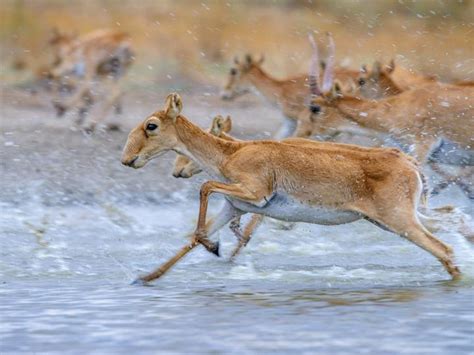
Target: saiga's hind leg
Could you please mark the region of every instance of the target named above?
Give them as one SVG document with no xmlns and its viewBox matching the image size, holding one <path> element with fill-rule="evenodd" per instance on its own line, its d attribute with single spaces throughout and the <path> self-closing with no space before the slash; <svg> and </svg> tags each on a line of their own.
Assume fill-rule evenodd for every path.
<svg viewBox="0 0 474 355">
<path fill-rule="evenodd" d="M 391 231 L 405 238 L 435 256 L 442 264 L 453 279 L 459 278 L 461 273 L 457 266 L 453 263 L 453 253 L 451 248 L 437 238 L 424 227 L 419 221 L 417 217 L 415 208 L 410 204 L 404 208 L 403 204 L 398 204 L 390 210 L 375 208 L 376 213 L 365 212 L 369 219 L 374 221 Z"/>
<path fill-rule="evenodd" d="M 241 249 L 247 245 L 250 240 L 253 233 L 256 230 L 263 220 L 264 216 L 263 215 L 253 214 L 250 221 L 248 222 L 243 231 L 240 228 L 240 218 L 232 221 L 230 227 L 231 229 L 237 237 L 238 241 L 238 245 L 234 250 L 231 255 L 231 260 L 235 258 L 235 256 L 239 253 Z"/>
<path fill-rule="evenodd" d="M 97 125 L 106 119 L 108 114 L 117 103 L 120 99 L 122 93 L 120 84 L 119 80 L 111 79 L 112 80 L 106 87 L 105 91 L 107 95 L 105 101 L 99 111 L 95 114 L 86 130 L 90 132 L 94 131 Z"/>
<path fill-rule="evenodd" d="M 94 99 L 91 90 L 87 90 L 89 91 L 85 92 L 82 98 L 82 106 L 79 107 L 78 112 L 78 117 L 75 122 L 77 126 L 81 126 L 94 103 Z"/>
</svg>

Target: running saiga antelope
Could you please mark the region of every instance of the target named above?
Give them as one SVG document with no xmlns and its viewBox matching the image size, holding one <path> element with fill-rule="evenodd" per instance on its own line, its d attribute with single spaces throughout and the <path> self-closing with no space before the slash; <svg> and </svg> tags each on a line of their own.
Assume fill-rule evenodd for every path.
<svg viewBox="0 0 474 355">
<path fill-rule="evenodd" d="M 238 239 L 239 243 L 238 245 L 231 254 L 231 258 L 233 258 L 238 254 L 242 247 L 246 246 L 250 240 L 252 235 L 261 223 L 263 220 L 263 215 L 253 214 L 249 221 L 243 230 L 240 227 L 240 217 L 235 218 L 230 224 L 230 228 Z M 179 178 L 189 178 L 201 172 L 202 170 L 199 165 L 189 158 L 184 155 L 178 154 L 174 164 L 173 176 Z M 232 121 L 229 115 L 226 119 L 219 115 L 214 118 L 208 133 L 225 140 L 238 142 L 238 140 L 228 134 L 232 127 Z M 296 145 L 301 145 L 308 144 L 307 139 L 293 138 L 286 138 L 281 141 L 286 142 Z"/>
<path fill-rule="evenodd" d="M 401 142 L 412 146 L 414 156 L 421 164 L 426 164 L 433 151 L 437 149 L 444 140 L 450 141 L 466 152 L 466 156 L 463 161 L 463 165 L 474 165 L 474 100 L 474 87 L 435 83 L 422 85 L 416 88 L 379 100 L 369 100 L 361 97 L 344 94 L 337 82 L 333 85 L 332 65 L 333 61 L 329 60 L 322 85 L 318 84 L 318 66 L 313 64 L 311 78 L 312 102 L 304 114 L 311 116 L 311 121 L 315 122 L 315 129 L 317 133 L 319 123 L 325 126 L 334 119 L 334 124 L 340 124 L 341 120 L 346 120 L 365 128 L 389 135 Z M 469 186 L 459 185 L 469 194 Z M 318 60 L 316 50 L 314 56 L 313 63 Z"/>
<path fill-rule="evenodd" d="M 181 249 L 172 259 L 150 274 L 139 279 L 145 283 L 159 277 L 193 248 L 202 243 L 208 251 L 218 254 L 218 244 L 208 239 L 209 235 L 233 219 L 246 213 L 256 213 L 284 221 L 303 222 L 327 225 L 336 225 L 364 219 L 405 238 L 429 252 L 438 259 L 453 278 L 460 277 L 460 272 L 453 262 L 451 248 L 432 235 L 420 222 L 417 215 L 417 207 L 423 191 L 422 177 L 413 159 L 396 149 L 376 148 L 364 148 L 358 146 L 309 141 L 303 145 L 273 141 L 227 141 L 211 135 L 195 125 L 182 115 L 182 101 L 178 94 L 170 94 L 167 98 L 164 108 L 152 114 L 130 132 L 122 156 L 122 164 L 138 169 L 145 166 L 147 162 L 171 150 L 188 156 L 213 178 L 203 184 L 200 191 L 200 205 L 197 226 L 190 243 Z M 225 210 L 220 213 L 210 226 L 207 220 L 208 199 L 215 192 L 225 196 Z"/>
<path fill-rule="evenodd" d="M 395 61 L 392 59 L 388 65 L 383 65 L 377 61 L 373 65 L 370 71 L 365 65 L 361 69 L 361 75 L 357 81 L 361 95 L 366 98 L 376 99 L 396 95 L 405 91 L 410 90 L 428 84 L 434 84 L 438 83 L 434 76 L 425 76 L 413 72 L 395 65 Z M 461 86 L 474 86 L 474 83 L 469 81 L 455 81 L 450 84 Z"/>
<path fill-rule="evenodd" d="M 69 41 L 62 41 L 58 49 L 58 63 L 51 71 L 52 76 L 59 81 L 65 77 L 72 78 L 75 89 L 71 97 L 64 99 L 57 95 L 53 102 L 59 116 L 72 109 L 83 103 L 85 98 L 91 95 L 95 82 L 99 82 L 104 85 L 105 101 L 101 109 L 91 121 L 88 130 L 94 130 L 96 124 L 105 119 L 109 111 L 113 106 L 118 104 L 121 94 L 121 81 L 132 62 L 133 56 L 129 36 L 125 33 L 113 30 L 98 30 Z"/>
<path fill-rule="evenodd" d="M 246 93 L 251 89 L 255 89 L 260 93 L 272 104 L 276 105 L 282 110 L 284 117 L 284 121 L 282 126 L 274 138 L 280 139 L 293 135 L 299 137 L 308 137 L 311 132 L 311 124 L 301 119 L 300 112 L 303 111 L 307 104 L 308 94 L 308 75 L 306 74 L 281 80 L 275 78 L 262 69 L 262 65 L 264 60 L 263 56 L 258 59 L 254 59 L 251 55 L 246 55 L 242 61 L 235 57 L 235 66 L 230 69 L 228 79 L 221 96 L 223 100 L 232 100 Z M 343 68 L 335 68 L 335 75 L 340 82 L 356 81 L 359 75 L 359 71 Z"/>
</svg>

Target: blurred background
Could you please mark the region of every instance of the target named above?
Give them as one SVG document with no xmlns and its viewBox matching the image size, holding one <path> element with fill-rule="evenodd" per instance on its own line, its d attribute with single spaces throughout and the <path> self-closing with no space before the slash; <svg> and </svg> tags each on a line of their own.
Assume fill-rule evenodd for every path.
<svg viewBox="0 0 474 355">
<path fill-rule="evenodd" d="M 165 1 L 102 0 L 76 1 L 44 0 L 39 1 L 17 0 L 2 0 L 0 40 L 1 50 L 1 78 L 3 85 L 30 79 L 39 68 L 52 60 L 47 42 L 54 27 L 66 32 L 82 34 L 100 28 L 119 29 L 130 33 L 137 59 L 128 76 L 128 86 L 136 88 L 161 86 L 166 87 L 189 88 L 201 83 L 222 85 L 233 56 L 246 53 L 265 54 L 266 60 L 265 68 L 278 77 L 307 72 L 310 54 L 306 33 L 322 34 L 327 31 L 333 32 L 337 48 L 337 61 L 342 65 L 357 68 L 364 63 L 394 58 L 401 65 L 448 80 L 474 80 L 474 44 L 473 38 L 474 18 L 474 0 L 385 0 L 381 1 L 343 0 L 209 1 Z"/>
</svg>

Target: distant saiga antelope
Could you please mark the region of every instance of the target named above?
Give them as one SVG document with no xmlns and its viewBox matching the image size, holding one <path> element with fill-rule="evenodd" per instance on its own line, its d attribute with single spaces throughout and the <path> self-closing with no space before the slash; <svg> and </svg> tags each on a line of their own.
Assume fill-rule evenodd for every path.
<svg viewBox="0 0 474 355">
<path fill-rule="evenodd" d="M 133 54 L 129 36 L 125 33 L 113 30 L 97 30 L 85 35 L 67 40 L 63 40 L 56 44 L 55 51 L 57 58 L 56 62 L 51 71 L 51 76 L 60 83 L 65 77 L 74 88 L 72 97 L 63 98 L 58 92 L 53 102 L 59 116 L 67 111 L 77 107 L 85 113 L 93 100 L 93 93 L 97 88 L 97 84 L 101 84 L 105 99 L 101 109 L 92 117 L 90 125 L 86 129 L 90 131 L 94 130 L 97 124 L 105 119 L 111 108 L 119 104 L 121 93 L 121 82 L 133 60 Z"/>
<path fill-rule="evenodd" d="M 382 65 L 379 61 L 375 61 L 370 71 L 366 65 L 362 66 L 360 76 L 357 81 L 360 92 L 363 97 L 377 99 L 399 94 L 405 91 L 417 88 L 427 84 L 434 84 L 439 83 L 436 77 L 419 74 L 411 70 L 403 68 L 395 64 L 393 58 L 388 64 Z M 474 82 L 470 81 L 455 81 L 447 84 L 462 86 L 474 86 Z"/>
<path fill-rule="evenodd" d="M 276 140 L 291 136 L 304 137 L 308 137 L 311 133 L 311 123 L 301 118 L 300 114 L 307 105 L 309 80 L 307 74 L 304 74 L 284 79 L 277 79 L 261 68 L 264 61 L 264 57 L 255 58 L 248 54 L 242 59 L 234 58 L 234 65 L 230 70 L 227 82 L 221 94 L 221 98 L 225 100 L 232 100 L 248 92 L 253 89 L 262 94 L 270 103 L 279 107 L 283 113 L 284 119 L 283 124 L 275 136 Z M 359 75 L 359 71 L 338 67 L 335 70 L 335 75 L 340 82 L 356 81 Z"/>
<path fill-rule="evenodd" d="M 147 162 L 171 150 L 187 156 L 199 165 L 212 179 L 203 184 L 200 191 L 200 205 L 197 226 L 191 241 L 171 259 L 155 271 L 139 279 L 144 283 L 159 277 L 198 244 L 202 244 L 210 252 L 219 254 L 219 246 L 207 237 L 235 218 L 247 213 L 254 213 L 285 221 L 302 222 L 329 225 L 336 225 L 364 219 L 405 238 L 429 252 L 438 259 L 453 278 L 460 277 L 460 272 L 453 262 L 452 249 L 432 235 L 420 222 L 417 215 L 417 207 L 423 191 L 421 174 L 413 159 L 396 149 L 371 148 L 311 141 L 303 145 L 273 141 L 257 141 L 239 142 L 223 140 L 206 132 L 192 123 L 181 114 L 183 104 L 178 94 L 170 94 L 167 98 L 164 108 L 152 114 L 130 132 L 122 156 L 122 164 L 138 169 L 145 166 Z M 225 195 L 225 209 L 218 214 L 212 223 L 208 223 L 207 213 L 209 196 L 216 193 Z"/>
</svg>

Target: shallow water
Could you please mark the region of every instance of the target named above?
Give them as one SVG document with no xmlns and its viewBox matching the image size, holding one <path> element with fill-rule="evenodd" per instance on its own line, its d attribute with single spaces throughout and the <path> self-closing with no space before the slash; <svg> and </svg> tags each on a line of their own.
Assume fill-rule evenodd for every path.
<svg viewBox="0 0 474 355">
<path fill-rule="evenodd" d="M 183 236 L 193 228 L 198 204 L 178 198 L 174 203 L 145 206 L 120 205 L 52 207 L 31 203 L 17 207 L 2 205 L 0 259 L 0 335 L 2 352 L 37 351 L 83 353 L 117 353 L 157 351 L 231 353 L 275 352 L 394 353 L 465 354 L 474 351 L 472 336 L 474 324 L 474 283 L 471 245 L 448 224 L 436 234 L 454 247 L 460 264 L 467 277 L 454 284 L 434 258 L 400 238 L 362 221 L 343 226 L 327 227 L 300 224 L 292 227 L 267 219 L 236 262 L 229 262 L 228 257 L 236 241 L 227 229 L 218 233 L 224 256 L 219 259 L 199 248 L 191 253 L 165 277 L 148 286 L 131 286 L 130 282 L 138 275 L 151 270 L 173 254 L 186 240 Z"/>
</svg>

